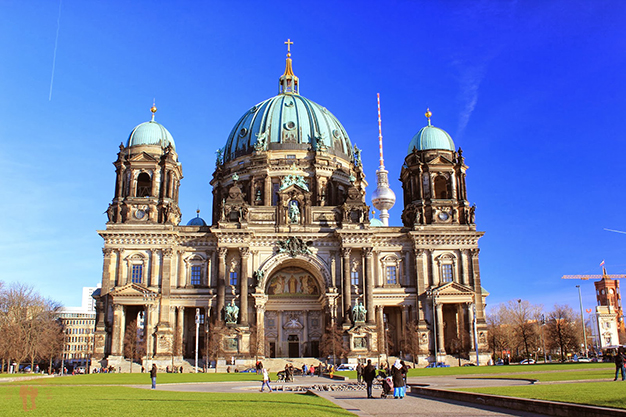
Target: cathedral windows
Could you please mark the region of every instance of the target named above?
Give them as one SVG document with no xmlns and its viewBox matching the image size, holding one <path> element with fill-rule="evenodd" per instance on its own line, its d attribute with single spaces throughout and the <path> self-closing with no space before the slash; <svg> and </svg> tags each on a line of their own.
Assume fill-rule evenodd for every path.
<svg viewBox="0 0 626 417">
<path fill-rule="evenodd" d="M 133 264 L 132 267 L 131 278 L 131 282 L 139 284 L 142 283 L 143 268 L 143 264 Z"/>
<path fill-rule="evenodd" d="M 442 282 L 452 282 L 453 280 L 453 269 L 451 264 L 445 264 L 441 266 L 441 270 Z"/>
<path fill-rule="evenodd" d="M 439 277 L 440 283 L 444 283 L 456 281 L 455 280 L 456 258 L 451 253 L 446 253 L 437 257 L 436 260 L 439 270 Z"/>
<path fill-rule="evenodd" d="M 237 286 L 238 284 L 238 279 L 237 272 L 235 271 L 231 271 L 230 274 L 229 279 L 230 277 L 229 284 L 229 285 L 233 286 Z"/>
<path fill-rule="evenodd" d="M 191 266 L 191 285 L 201 285 L 202 277 L 201 278 L 202 267 L 199 265 L 195 265 Z"/>
<path fill-rule="evenodd" d="M 438 175 L 434 180 L 434 199 L 446 199 L 450 198 L 448 187 L 448 181 L 444 175 Z"/>
<path fill-rule="evenodd" d="M 355 270 L 354 269 L 351 273 L 351 284 L 354 286 L 359 286 L 360 284 L 359 276 L 359 272 Z"/>
<path fill-rule="evenodd" d="M 152 181 L 150 175 L 142 171 L 137 178 L 137 190 L 136 197 L 150 197 L 152 186 Z"/>
<path fill-rule="evenodd" d="M 386 284 L 389 285 L 393 285 L 397 284 L 397 268 L 394 266 L 387 266 L 386 269 Z"/>
<path fill-rule="evenodd" d="M 393 255 L 388 255 L 381 259 L 381 264 L 385 278 L 384 285 L 395 286 L 400 284 L 400 278 L 399 274 L 400 270 L 400 260 L 397 256 Z"/>
</svg>

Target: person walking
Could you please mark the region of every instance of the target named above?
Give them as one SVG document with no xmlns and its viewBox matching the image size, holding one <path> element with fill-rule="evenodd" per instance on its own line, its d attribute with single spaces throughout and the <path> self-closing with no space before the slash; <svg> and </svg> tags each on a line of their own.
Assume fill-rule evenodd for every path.
<svg viewBox="0 0 626 417">
<path fill-rule="evenodd" d="M 263 392 L 266 384 L 270 392 L 272 392 L 273 391 L 269 383 L 270 383 L 270 380 L 269 375 L 267 369 L 263 368 L 262 367 L 263 380 L 260 392 Z"/>
<path fill-rule="evenodd" d="M 623 351 L 621 347 L 619 347 L 616 352 L 614 359 L 615 366 L 616 368 L 614 381 L 617 381 L 618 375 L 621 371 L 621 375 L 622 381 L 626 380 L 626 375 L 624 367 L 624 355 Z"/>
<path fill-rule="evenodd" d="M 152 383 L 152 387 L 150 388 L 155 389 L 156 387 L 156 383 L 157 369 L 156 364 L 153 364 L 151 369 L 150 371 L 150 375 Z"/>
<path fill-rule="evenodd" d="M 363 370 L 364 368 L 361 362 L 359 362 L 356 367 L 357 378 L 357 382 L 360 384 L 362 383 L 363 377 Z"/>
<path fill-rule="evenodd" d="M 367 364 L 363 370 L 363 379 L 366 384 L 367 398 L 374 398 L 372 394 L 372 388 L 376 373 L 376 368 L 372 364 L 370 359 L 368 359 Z"/>
<path fill-rule="evenodd" d="M 397 398 L 403 399 L 405 394 L 405 389 L 404 375 L 406 371 L 400 362 L 400 360 L 396 360 L 391 370 L 393 380 L 394 388 L 394 398 L 399 399 Z"/>
</svg>

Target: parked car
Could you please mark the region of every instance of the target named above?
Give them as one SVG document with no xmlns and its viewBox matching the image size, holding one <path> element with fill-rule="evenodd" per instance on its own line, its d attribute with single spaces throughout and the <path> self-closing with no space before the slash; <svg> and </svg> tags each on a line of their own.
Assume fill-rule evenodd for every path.
<svg viewBox="0 0 626 417">
<path fill-rule="evenodd" d="M 535 360 L 533 359 L 525 359 L 521 361 L 520 364 L 535 364 Z"/>
<path fill-rule="evenodd" d="M 591 362 L 591 358 L 582 356 L 578 358 L 578 362 L 583 362 L 588 363 L 586 362 Z"/>
<path fill-rule="evenodd" d="M 339 371 L 352 371 L 356 370 L 356 365 L 350 364 L 342 364 L 338 366 L 337 366 L 336 370 Z"/>
<path fill-rule="evenodd" d="M 450 367 L 450 365 L 448 365 L 442 362 L 438 362 L 436 363 L 432 362 L 427 365 L 426 368 L 437 368 Z"/>
<path fill-rule="evenodd" d="M 467 367 L 476 366 L 476 364 L 471 362 L 469 362 L 462 365 L 465 367 Z"/>
</svg>

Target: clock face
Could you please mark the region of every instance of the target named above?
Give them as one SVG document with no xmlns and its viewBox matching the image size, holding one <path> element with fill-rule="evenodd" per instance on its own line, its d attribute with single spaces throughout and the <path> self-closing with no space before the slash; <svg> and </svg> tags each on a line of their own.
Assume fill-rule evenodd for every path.
<svg viewBox="0 0 626 417">
<path fill-rule="evenodd" d="M 137 210 L 135 214 L 135 216 L 137 219 L 141 219 L 144 218 L 146 213 L 142 210 Z"/>
<path fill-rule="evenodd" d="M 440 220 L 444 221 L 448 220 L 449 216 L 448 213 L 444 212 L 440 212 L 438 216 Z"/>
</svg>

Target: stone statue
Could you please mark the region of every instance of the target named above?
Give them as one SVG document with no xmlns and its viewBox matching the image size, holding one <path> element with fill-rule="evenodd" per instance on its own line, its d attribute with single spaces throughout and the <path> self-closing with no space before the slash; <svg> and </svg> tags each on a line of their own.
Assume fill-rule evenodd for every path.
<svg viewBox="0 0 626 417">
<path fill-rule="evenodd" d="M 476 206 L 474 203 L 470 209 L 470 219 L 469 223 L 471 224 L 475 224 L 475 214 Z"/>
<path fill-rule="evenodd" d="M 361 151 L 355 144 L 354 146 L 354 163 L 356 167 L 360 167 L 362 165 L 361 158 Z"/>
<path fill-rule="evenodd" d="M 264 276 L 264 271 L 260 269 L 257 269 L 259 270 L 254 271 L 253 275 L 256 280 L 258 289 L 259 288 L 261 288 Z"/>
<path fill-rule="evenodd" d="M 353 307 L 352 311 L 353 321 L 356 322 L 364 322 L 366 318 L 366 315 L 367 311 L 362 303 L 358 303 Z"/>
<path fill-rule="evenodd" d="M 216 166 L 218 166 L 222 165 L 223 161 L 223 151 L 222 149 L 218 149 L 216 152 Z"/>
<path fill-rule="evenodd" d="M 227 324 L 233 324 L 237 323 L 239 308 L 236 306 L 234 298 L 232 301 L 231 299 L 231 304 L 225 306 L 225 319 Z"/>
<path fill-rule="evenodd" d="M 289 204 L 289 208 L 288 212 L 289 218 L 289 222 L 292 224 L 296 224 L 300 223 L 300 211 L 298 205 L 298 204 L 295 200 L 291 200 Z"/>
</svg>

